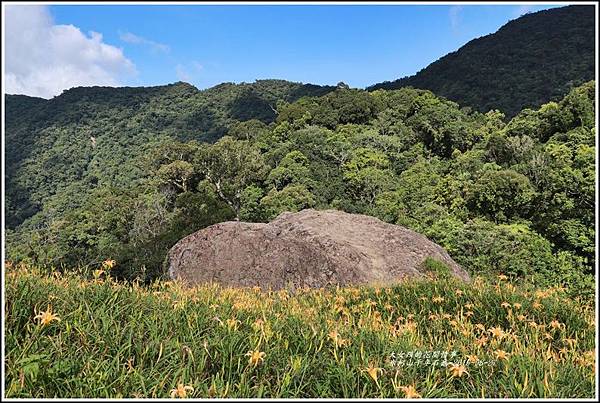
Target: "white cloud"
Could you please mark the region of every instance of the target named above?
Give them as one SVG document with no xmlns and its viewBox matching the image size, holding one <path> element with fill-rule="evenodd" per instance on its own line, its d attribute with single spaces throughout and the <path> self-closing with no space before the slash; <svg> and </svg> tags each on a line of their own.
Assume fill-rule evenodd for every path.
<svg viewBox="0 0 600 403">
<path fill-rule="evenodd" d="M 462 20 L 462 17 L 461 12 L 463 8 L 463 6 L 451 6 L 449 10 L 449 14 L 450 22 L 452 29 L 456 31 L 458 28 Z"/>
<path fill-rule="evenodd" d="M 532 11 L 533 10 L 533 6 L 531 5 L 522 5 L 518 7 L 515 12 L 515 17 L 519 17 L 523 15 Z"/>
<path fill-rule="evenodd" d="M 153 51 L 158 52 L 162 52 L 167 53 L 170 51 L 170 47 L 168 45 L 153 41 L 143 37 L 134 34 L 130 32 L 119 32 L 120 39 L 125 42 L 133 44 L 145 45 L 150 47 Z"/>
<path fill-rule="evenodd" d="M 187 67 L 181 64 L 177 64 L 175 68 L 177 78 L 181 81 L 187 82 L 189 83 L 193 78 L 196 75 L 203 69 L 203 65 L 197 61 L 193 61 L 188 65 L 191 67 Z"/>
<path fill-rule="evenodd" d="M 5 9 L 5 68 L 4 87 L 6 93 L 23 94 L 48 98 L 60 94 L 63 90 L 78 86 L 100 85 L 105 86 L 117 86 L 124 77 L 137 74 L 135 66 L 123 53 L 121 49 L 104 43 L 101 33 L 90 32 L 88 36 L 72 25 L 55 25 L 46 6 L 15 5 L 7 5 Z"/>
<path fill-rule="evenodd" d="M 182 81 L 187 82 L 191 81 L 191 76 L 188 72 L 183 65 L 179 64 L 176 67 L 176 75 L 178 79 L 178 80 Z"/>
</svg>

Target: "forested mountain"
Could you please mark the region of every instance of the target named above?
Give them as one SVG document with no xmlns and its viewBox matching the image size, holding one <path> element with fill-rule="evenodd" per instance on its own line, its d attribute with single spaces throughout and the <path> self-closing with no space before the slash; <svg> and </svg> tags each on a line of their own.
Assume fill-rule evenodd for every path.
<svg viewBox="0 0 600 403">
<path fill-rule="evenodd" d="M 575 5 L 527 14 L 506 24 L 495 33 L 472 40 L 456 51 L 441 58 L 414 75 L 390 82 L 376 84 L 368 89 L 396 89 L 409 86 L 430 90 L 439 95 L 483 112 L 497 108 L 511 118 L 524 108 L 538 107 L 545 102 L 558 100 L 572 88 L 594 78 L 595 68 L 594 40 L 595 36 L 595 11 L 593 5 Z"/>
<path fill-rule="evenodd" d="M 227 82 L 201 92 L 190 84 L 181 82 L 166 86 L 129 88 L 95 87 L 73 88 L 50 100 L 17 95 L 6 95 L 6 224 L 11 229 L 37 212 L 58 193 L 67 197 L 72 196 L 68 206 L 77 205 L 78 196 L 82 190 L 104 185 L 129 186 L 144 176 L 143 168 L 135 163 L 152 146 L 167 139 L 213 141 L 224 135 L 232 124 L 239 121 L 254 119 L 265 124 L 273 121 L 278 103 L 294 101 L 302 97 L 322 95 L 336 88 L 288 82 L 283 80 L 259 80 L 254 83 L 232 84 Z"/>
<path fill-rule="evenodd" d="M 425 90 L 412 89 L 365 91 L 339 85 L 335 88 L 307 87 L 274 80 L 238 86 L 226 84 L 201 92 L 186 84 L 137 89 L 77 88 L 49 101 L 19 96 L 7 97 L 7 257 L 13 261 L 25 260 L 56 267 L 96 264 L 108 258 L 118 261 L 113 273 L 126 278 L 152 279 L 161 275 L 167 250 L 181 238 L 201 228 L 225 220 L 267 221 L 284 211 L 297 211 L 307 207 L 332 208 L 370 215 L 417 230 L 447 249 L 453 258 L 471 273 L 502 273 L 540 284 L 564 284 L 577 294 L 593 294 L 595 148 L 594 81 L 573 89 L 561 100 L 521 112 L 507 123 L 504 115 L 494 110 L 483 115 Z M 308 93 L 319 95 L 285 103 Z"/>
<path fill-rule="evenodd" d="M 4 116 L 5 210 L 3 274 L 6 278 L 5 383 L 7 397 L 149 397 L 153 398 L 298 397 L 434 398 L 455 397 L 592 397 L 595 384 L 597 118 L 594 70 L 594 7 L 572 6 L 527 15 L 505 25 L 495 34 L 475 40 L 411 77 L 363 89 L 268 80 L 237 84 L 224 83 L 202 91 L 185 82 L 153 87 L 76 87 L 50 99 L 6 94 Z M 404 361 L 389 350 L 469 352 L 459 363 L 431 364 L 441 370 L 400 370 Z M 161 44 L 130 34 L 143 44 Z"/>
</svg>

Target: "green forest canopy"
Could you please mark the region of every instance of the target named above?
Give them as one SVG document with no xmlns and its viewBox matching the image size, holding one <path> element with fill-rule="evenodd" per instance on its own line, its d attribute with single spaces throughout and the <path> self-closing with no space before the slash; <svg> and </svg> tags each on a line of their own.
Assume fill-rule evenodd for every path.
<svg viewBox="0 0 600 403">
<path fill-rule="evenodd" d="M 550 101 L 558 101 L 573 87 L 594 79 L 596 58 L 594 46 L 595 30 L 595 9 L 593 5 L 575 5 L 546 10 L 528 14 L 507 23 L 496 32 L 473 40 L 454 52 L 448 54 L 412 76 L 371 86 L 369 90 L 384 89 L 396 89 L 408 86 L 426 89 L 459 103 L 483 112 L 498 108 L 511 118 L 525 108 L 536 108 Z"/>
<path fill-rule="evenodd" d="M 117 261 L 116 273 L 125 278 L 153 279 L 165 273 L 162 266 L 167 250 L 181 238 L 208 225 L 225 220 L 267 221 L 284 211 L 297 211 L 304 208 L 333 208 L 370 215 L 415 229 L 446 248 L 455 260 L 472 273 L 502 273 L 540 284 L 562 284 L 581 296 L 593 293 L 594 242 L 595 122 L 593 81 L 572 89 L 561 101 L 522 111 L 509 121 L 496 109 L 484 114 L 468 110 L 427 90 L 410 89 L 366 91 L 346 87 L 309 87 L 274 81 L 237 86 L 225 84 L 204 94 L 185 84 L 145 89 L 73 89 L 47 103 L 26 97 L 7 97 L 7 257 L 13 260 L 28 260 L 55 267 L 97 264 L 108 257 Z M 235 95 L 245 91 L 253 92 L 251 105 L 240 106 L 243 116 L 234 115 L 236 102 L 249 102 Z"/>
</svg>

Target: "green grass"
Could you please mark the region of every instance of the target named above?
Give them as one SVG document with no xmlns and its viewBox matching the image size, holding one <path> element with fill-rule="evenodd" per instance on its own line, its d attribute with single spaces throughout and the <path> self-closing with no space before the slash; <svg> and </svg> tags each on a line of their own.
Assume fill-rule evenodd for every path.
<svg viewBox="0 0 600 403">
<path fill-rule="evenodd" d="M 6 395 L 13 398 L 34 397 L 168 397 L 176 385 L 191 386 L 186 397 L 405 397 L 406 386 L 412 386 L 423 397 L 594 397 L 595 332 L 593 306 L 569 299 L 561 289 L 536 290 L 513 285 L 503 280 L 476 279 L 469 285 L 445 279 L 412 282 L 389 288 L 348 288 L 329 290 L 304 290 L 292 295 L 285 292 L 265 292 L 255 289 L 229 289 L 211 285 L 187 290 L 172 282 L 158 282 L 148 287 L 116 282 L 97 273 L 94 280 L 78 274 L 49 275 L 28 266 L 7 269 L 5 322 L 6 374 Z M 469 374 L 454 378 L 449 368 L 431 365 L 393 366 L 389 356 L 403 352 L 433 350 L 457 353 L 450 361 L 463 364 Z M 61 319 L 42 326 L 34 316 L 49 307 Z M 266 353 L 252 366 L 246 353 L 252 350 Z M 498 350 L 508 352 L 508 360 L 494 360 Z M 489 329 L 500 327 L 506 334 L 498 339 Z M 467 355 L 477 356 L 479 364 L 465 362 Z M 480 343 L 485 333 L 488 342 Z"/>
<path fill-rule="evenodd" d="M 452 274 L 451 269 L 444 263 L 436 259 L 430 257 L 426 257 L 422 264 L 422 270 L 426 273 L 431 277 L 438 279 L 449 279 Z"/>
</svg>

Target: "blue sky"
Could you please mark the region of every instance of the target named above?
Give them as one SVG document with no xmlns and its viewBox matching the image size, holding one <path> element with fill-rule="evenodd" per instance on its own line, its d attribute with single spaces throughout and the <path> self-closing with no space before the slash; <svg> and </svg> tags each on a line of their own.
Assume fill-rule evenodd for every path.
<svg viewBox="0 0 600 403">
<path fill-rule="evenodd" d="M 96 72 L 98 84 L 143 86 L 167 84 L 180 80 L 189 82 L 202 89 L 224 82 L 251 82 L 257 79 L 276 78 L 320 84 L 335 84 L 341 80 L 353 87 L 363 87 L 379 82 L 413 74 L 444 55 L 459 48 L 471 39 L 494 32 L 504 24 L 522 14 L 557 6 L 537 4 L 532 5 L 212 5 L 53 5 L 42 11 L 44 15 L 30 24 L 47 24 L 52 35 L 60 37 L 45 47 L 57 43 L 80 43 L 79 53 L 97 52 L 95 66 L 85 69 Z M 63 74 L 67 76 L 81 76 L 85 86 L 95 78 L 80 72 L 74 67 Z M 27 89 L 27 81 L 16 76 L 16 81 Z M 60 80 L 62 86 L 70 85 L 66 76 Z M 18 31 L 20 26 L 15 22 L 12 29 Z M 62 26 L 72 26 L 70 31 L 65 28 L 58 30 Z M 36 72 L 28 72 L 32 80 Z"/>
</svg>

